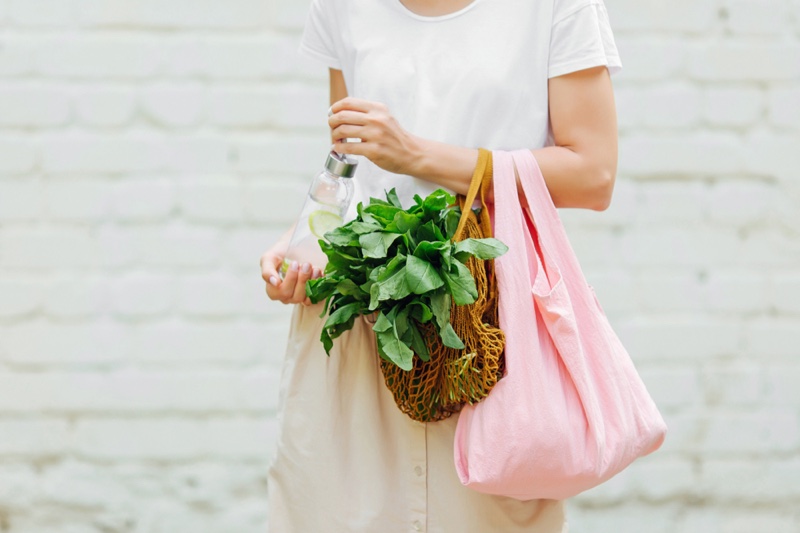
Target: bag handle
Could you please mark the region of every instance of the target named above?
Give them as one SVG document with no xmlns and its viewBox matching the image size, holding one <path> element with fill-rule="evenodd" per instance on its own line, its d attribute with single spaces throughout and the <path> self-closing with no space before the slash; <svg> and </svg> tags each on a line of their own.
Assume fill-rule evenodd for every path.
<svg viewBox="0 0 800 533">
<path fill-rule="evenodd" d="M 457 196 L 462 209 L 462 213 L 453 240 L 455 242 L 460 241 L 464 230 L 465 225 L 473 204 L 480 191 L 480 198 L 481 208 L 480 217 L 480 224 L 486 237 L 492 237 L 491 224 L 485 200 L 486 192 L 492 181 L 492 163 L 491 152 L 484 148 L 478 148 L 479 152 L 477 161 L 468 192 L 465 198 L 462 194 Z"/>
</svg>

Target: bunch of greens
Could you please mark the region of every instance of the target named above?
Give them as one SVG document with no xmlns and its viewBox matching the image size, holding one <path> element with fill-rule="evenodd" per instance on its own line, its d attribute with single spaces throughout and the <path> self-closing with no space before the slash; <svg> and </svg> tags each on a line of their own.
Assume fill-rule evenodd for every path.
<svg viewBox="0 0 800 533">
<path fill-rule="evenodd" d="M 313 304 L 326 299 L 322 316 L 329 315 L 323 327 L 321 337 L 326 353 L 330 354 L 334 339 L 351 328 L 357 316 L 378 313 L 374 325 L 379 355 L 406 370 L 411 370 L 414 352 L 426 362 L 430 355 L 418 325 L 433 322 L 444 346 L 462 350 L 465 346 L 450 324 L 451 297 L 457 306 L 473 303 L 477 297 L 475 281 L 465 263 L 471 255 L 481 259 L 493 259 L 507 252 L 507 247 L 497 239 L 466 239 L 456 243 L 452 242 L 462 211 L 455 203 L 455 197 L 440 188 L 425 198 L 415 195 L 415 205 L 404 211 L 394 188 L 386 194 L 386 201 L 372 198 L 366 208 L 359 202 L 356 219 L 325 234 L 325 240 L 318 241 L 328 260 L 323 277 L 307 281 L 306 292 Z"/>
</svg>

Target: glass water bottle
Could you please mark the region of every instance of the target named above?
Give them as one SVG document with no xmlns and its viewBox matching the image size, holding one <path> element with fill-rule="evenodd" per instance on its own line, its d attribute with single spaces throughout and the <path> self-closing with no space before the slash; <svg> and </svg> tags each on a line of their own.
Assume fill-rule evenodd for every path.
<svg viewBox="0 0 800 533">
<path fill-rule="evenodd" d="M 358 164 L 357 159 L 332 151 L 327 156 L 323 170 L 316 176 L 311 185 L 288 247 L 280 271 L 281 279 L 285 276 L 293 261 L 297 261 L 299 265 L 310 262 L 314 267 L 323 268 L 327 262 L 327 257 L 320 248 L 318 240 L 324 238 L 324 234 L 342 225 L 353 196 L 353 184 L 351 179 L 354 175 Z"/>
</svg>

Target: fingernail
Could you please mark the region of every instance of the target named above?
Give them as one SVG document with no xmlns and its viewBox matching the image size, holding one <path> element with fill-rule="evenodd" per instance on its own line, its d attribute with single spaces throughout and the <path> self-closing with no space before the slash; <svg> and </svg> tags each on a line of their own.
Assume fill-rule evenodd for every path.
<svg viewBox="0 0 800 533">
<path fill-rule="evenodd" d="M 332 109 L 332 105 L 330 108 L 329 106 L 328 113 L 328 117 L 332 116 L 333 112 Z"/>
<path fill-rule="evenodd" d="M 297 261 L 293 261 L 291 264 L 290 269 L 294 271 L 298 271 L 299 268 L 298 263 Z"/>
<path fill-rule="evenodd" d="M 313 276 L 314 278 L 318 278 L 322 276 L 322 273 L 320 269 L 315 268 L 314 271 Z"/>
<path fill-rule="evenodd" d="M 271 276 L 269 280 L 270 284 L 274 286 L 277 286 L 278 284 L 278 280 L 275 276 Z"/>
<path fill-rule="evenodd" d="M 305 263 L 302 265 L 301 272 L 304 274 L 308 274 L 311 270 L 311 266 L 309 263 Z"/>
</svg>

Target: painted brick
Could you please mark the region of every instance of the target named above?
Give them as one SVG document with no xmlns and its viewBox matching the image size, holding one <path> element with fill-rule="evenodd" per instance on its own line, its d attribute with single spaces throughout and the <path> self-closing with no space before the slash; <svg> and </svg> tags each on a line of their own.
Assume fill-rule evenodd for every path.
<svg viewBox="0 0 800 533">
<path fill-rule="evenodd" d="M 131 352 L 129 347 L 131 332 L 120 324 L 99 320 L 75 324 L 67 323 L 50 323 L 43 320 L 35 320 L 16 325 L 0 327 L 0 352 L 2 359 L 20 365 L 39 368 L 43 365 L 70 367 L 79 367 L 86 364 L 96 365 L 97 368 L 118 362 L 130 356 Z"/>
<path fill-rule="evenodd" d="M 232 176 L 209 177 L 200 180 L 194 177 L 190 180 L 186 180 L 180 183 L 177 194 L 180 213 L 186 219 L 193 222 L 208 223 L 234 223 L 243 221 L 243 204 L 248 201 L 247 195 L 243 189 Z"/>
<path fill-rule="evenodd" d="M 800 380 L 800 369 L 790 361 L 789 364 L 773 364 L 769 365 L 765 373 L 766 377 L 765 396 L 768 405 L 777 406 L 791 406 L 800 408 L 800 387 L 796 387 Z"/>
<path fill-rule="evenodd" d="M 705 298 L 707 309 L 716 313 L 730 315 L 763 312 L 769 307 L 769 290 L 768 279 L 764 276 L 748 271 L 743 273 L 733 272 L 715 271 L 708 278 L 704 286 Z"/>
<path fill-rule="evenodd" d="M 280 35 L 228 35 L 224 36 L 204 35 L 202 37 L 180 36 L 165 42 L 163 48 L 165 71 L 174 76 L 195 78 L 200 77 L 227 80 L 256 80 L 297 75 L 297 66 L 284 59 L 297 54 L 296 49 L 299 43 L 299 37 Z M 315 63 L 315 70 L 323 70 Z M 324 71 L 325 79 L 328 71 Z"/>
<path fill-rule="evenodd" d="M 275 408 L 278 389 L 278 376 L 268 367 L 246 371 L 192 371 L 179 373 L 158 371 L 146 372 L 132 370 L 104 373 L 89 370 L 81 372 L 15 373 L 0 374 L 0 383 L 4 392 L 0 400 L 0 412 L 35 415 L 39 413 L 57 414 L 160 413 L 185 413 L 230 412 L 234 414 L 244 411 L 264 413 Z"/>
<path fill-rule="evenodd" d="M 672 3 L 668 6 L 658 2 L 638 2 L 634 0 L 615 0 L 608 8 L 610 21 L 615 31 L 626 32 L 646 32 L 659 31 L 703 34 L 709 31 L 715 23 L 717 18 L 716 5 L 709 3 L 700 3 L 683 0 Z"/>
<path fill-rule="evenodd" d="M 223 4 L 210 0 L 139 0 L 133 3 L 123 0 L 83 0 L 80 5 L 79 17 L 82 24 L 90 28 L 101 27 L 123 27 L 132 26 L 140 28 L 179 29 L 192 29 L 199 28 L 232 30 L 239 29 L 258 29 L 272 19 L 272 2 L 263 2 L 255 0 L 231 0 Z"/>
<path fill-rule="evenodd" d="M 87 126 L 104 128 L 125 126 L 131 122 L 136 109 L 135 94 L 133 89 L 109 86 L 84 85 L 72 92 L 76 120 L 80 123 Z"/>
<path fill-rule="evenodd" d="M 109 302 L 111 309 L 116 316 L 141 319 L 165 316 L 174 308 L 176 298 L 175 277 L 170 275 L 139 274 L 135 274 L 116 276 L 115 281 L 110 287 Z"/>
<path fill-rule="evenodd" d="M 736 322 L 721 320 L 712 320 L 701 316 L 694 317 L 689 316 L 678 318 L 667 317 L 637 318 L 617 322 L 615 329 L 630 353 L 643 360 L 674 360 L 685 361 L 700 357 L 718 357 L 739 355 L 743 350 L 743 340 L 744 334 L 740 325 Z"/>
<path fill-rule="evenodd" d="M 110 217 L 112 205 L 112 184 L 104 180 L 84 180 L 65 180 L 49 181 L 45 184 L 43 197 L 45 202 L 45 209 L 50 219 L 54 221 L 93 221 L 98 222 Z"/>
<path fill-rule="evenodd" d="M 744 330 L 746 346 L 749 353 L 763 357 L 790 358 L 796 358 L 800 353 L 800 320 L 788 318 L 777 318 L 775 319 L 761 319 L 748 321 L 745 325 Z"/>
<path fill-rule="evenodd" d="M 115 182 L 112 186 L 112 207 L 115 218 L 126 221 L 162 221 L 172 214 L 177 203 L 176 198 L 176 186 L 167 178 L 156 178 L 154 179 L 138 179 Z"/>
<path fill-rule="evenodd" d="M 213 89 L 209 96 L 209 122 L 213 125 L 228 128 L 317 128 L 327 128 L 327 110 L 329 106 L 327 93 L 316 87 L 297 84 L 288 84 L 261 89 L 245 88 L 223 88 Z"/>
<path fill-rule="evenodd" d="M 635 303 L 634 308 L 653 312 L 699 312 L 707 309 L 707 295 L 702 284 L 695 272 L 684 269 L 673 268 L 666 271 L 653 271 L 641 272 L 636 278 L 633 284 L 632 297 Z"/>
<path fill-rule="evenodd" d="M 661 129 L 694 127 L 699 123 L 701 108 L 701 93 L 694 87 L 689 84 L 681 83 L 669 83 L 646 89 L 640 88 L 622 94 L 619 100 L 624 101 L 627 106 L 634 106 L 628 111 L 633 113 L 636 117 L 627 119 L 627 126 L 634 125 Z"/>
<path fill-rule="evenodd" d="M 12 222 L 33 221 L 43 216 L 43 204 L 41 196 L 41 187 L 39 183 L 35 181 L 29 180 L 24 182 L 0 181 L 0 221 L 5 222 Z"/>
<path fill-rule="evenodd" d="M 698 371 L 689 365 L 680 367 L 665 365 L 640 365 L 639 373 L 646 386 L 648 391 L 660 409 L 664 410 L 677 411 L 684 409 L 690 409 L 703 403 L 703 391 Z M 639 355 L 632 352 L 632 356 Z"/>
<path fill-rule="evenodd" d="M 0 87 L 0 126 L 22 128 L 55 127 L 66 125 L 71 119 L 69 97 L 64 91 L 35 84 L 8 84 Z"/>
<path fill-rule="evenodd" d="M 11 25 L 26 27 L 65 28 L 74 25 L 74 4 L 72 0 L 8 0 L 8 14 Z"/>
<path fill-rule="evenodd" d="M 733 33 L 743 35 L 763 36 L 780 35 L 784 30 L 783 22 L 792 16 L 790 2 L 763 0 L 735 0 L 726 3 L 724 7 L 725 19 L 725 26 Z"/>
<path fill-rule="evenodd" d="M 109 460 L 146 459 L 179 460 L 207 458 L 244 458 L 259 459 L 269 455 L 275 439 L 275 423 L 258 418 L 236 417 L 207 417 L 197 420 L 176 417 L 145 419 L 83 418 L 76 423 L 70 438 L 72 445 L 70 449 L 80 457 Z"/>
<path fill-rule="evenodd" d="M 206 105 L 206 93 L 201 84 L 195 83 L 173 84 L 161 83 L 147 87 L 141 91 L 140 100 L 140 106 L 144 116 L 158 126 L 170 128 L 185 128 L 199 125 L 203 121 Z"/>
<path fill-rule="evenodd" d="M 706 200 L 706 207 L 711 221 L 728 225 L 743 225 L 757 224 L 767 221 L 776 208 L 777 197 L 775 184 L 759 181 L 751 181 L 728 179 L 714 183 L 708 190 Z"/>
<path fill-rule="evenodd" d="M 91 231 L 81 227 L 19 227 L 17 228 L 7 228 L 0 232 L 0 249 L 4 250 L 0 264 L 5 267 L 29 269 L 35 271 L 49 270 L 52 266 L 54 258 L 58 258 L 59 268 L 83 268 L 97 265 L 100 253 L 96 240 L 92 238 Z"/>
<path fill-rule="evenodd" d="M 0 138 L 0 179 L 11 175 L 28 173 L 33 170 L 37 160 L 36 149 L 33 142 L 24 139 Z"/>
<path fill-rule="evenodd" d="M 797 414 L 784 409 L 776 409 L 771 411 L 731 414 L 716 414 L 709 418 L 707 429 L 701 444 L 700 451 L 710 455 L 715 454 L 759 454 L 767 456 L 775 453 L 786 452 L 796 452 L 800 447 L 800 433 Z"/>
<path fill-rule="evenodd" d="M 623 71 L 619 73 L 620 78 L 632 81 L 650 81 L 673 80 L 682 75 L 685 70 L 687 61 L 687 48 L 683 39 L 666 35 L 659 38 L 645 37 L 627 34 L 613 27 L 615 34 L 615 39 L 620 55 L 625 57 Z"/>
<path fill-rule="evenodd" d="M 760 366 L 752 362 L 743 363 L 713 364 L 708 365 L 701 371 L 701 378 L 704 386 L 706 403 L 713 406 L 757 406 L 764 396 L 764 377 Z"/>
<path fill-rule="evenodd" d="M 792 313 L 800 313 L 800 274 L 794 273 L 777 273 L 772 279 L 770 285 L 770 300 L 774 308 L 781 312 Z"/>
<path fill-rule="evenodd" d="M 245 310 L 245 296 L 242 285 L 237 278 L 227 275 L 193 275 L 187 274 L 180 278 L 177 288 L 177 308 L 183 314 L 189 316 L 198 316 L 210 318 L 223 316 L 227 317 L 239 315 Z"/>
<path fill-rule="evenodd" d="M 765 107 L 764 96 L 762 91 L 748 83 L 734 85 L 729 87 L 714 85 L 706 87 L 701 91 L 701 110 L 703 120 L 710 125 L 726 127 L 740 127 L 751 126 L 762 119 Z"/>
<path fill-rule="evenodd" d="M 303 206 L 307 193 L 307 186 L 311 181 L 311 177 L 307 182 L 303 182 L 299 179 L 287 180 L 280 184 L 267 182 L 261 183 L 254 183 L 246 187 L 245 202 L 245 213 L 248 219 L 257 222 L 279 222 L 288 227 L 298 216 Z"/>
<path fill-rule="evenodd" d="M 651 456 L 643 458 L 634 463 L 629 469 L 632 475 L 632 483 L 636 492 L 642 494 L 645 498 L 658 501 L 663 501 L 697 493 L 696 485 L 697 479 L 692 463 L 685 459 L 678 458 L 659 460 Z"/>
<path fill-rule="evenodd" d="M 24 508 L 32 501 L 39 499 L 41 492 L 41 480 L 33 465 L 20 461 L 7 460 L 0 463 L 0 500 L 4 505 L 13 507 Z"/>
<path fill-rule="evenodd" d="M 65 32 L 52 37 L 42 38 L 38 44 L 36 55 L 36 72 L 44 76 L 63 79 L 79 79 L 102 80 L 114 79 L 125 80 L 144 79 L 154 76 L 160 67 L 160 58 L 158 40 L 150 36 L 135 37 L 82 34 L 73 34 Z"/>
<path fill-rule="evenodd" d="M 19 318 L 32 314 L 41 308 L 44 292 L 44 288 L 45 284 L 38 280 L 25 277 L 6 276 L 0 279 L 0 317 L 5 318 Z"/>
<path fill-rule="evenodd" d="M 751 42 L 736 41 L 732 42 L 700 43 L 691 43 L 687 59 L 688 74 L 693 79 L 701 81 L 745 81 L 755 79 L 766 81 L 794 81 L 800 76 L 800 44 L 792 43 L 755 41 Z"/>
<path fill-rule="evenodd" d="M 100 275 L 82 277 L 66 274 L 52 275 L 42 282 L 43 286 L 42 295 L 44 313 L 49 317 L 59 319 L 96 318 L 109 311 L 109 295 L 115 279 Z"/>
<path fill-rule="evenodd" d="M 699 177 L 710 174 L 734 173 L 740 170 L 743 164 L 745 145 L 734 136 L 725 134 L 693 133 L 679 136 L 661 134 L 644 136 L 638 135 L 620 139 L 619 148 L 619 171 L 628 174 L 634 174 L 640 177 L 661 176 Z"/>
<path fill-rule="evenodd" d="M 315 138 L 307 138 L 292 136 L 279 138 L 259 139 L 243 139 L 235 141 L 232 149 L 234 156 L 234 165 L 237 171 L 249 174 L 256 173 L 262 175 L 267 172 L 274 176 L 284 179 L 288 176 L 301 176 L 308 183 L 318 173 L 322 170 L 325 160 L 331 148 L 330 140 L 319 137 Z"/>
<path fill-rule="evenodd" d="M 214 366 L 237 366 L 245 364 L 263 363 L 269 357 L 281 357 L 285 350 L 285 338 L 277 337 L 276 332 L 283 329 L 280 325 L 219 322 L 209 324 L 203 321 L 189 322 L 176 319 L 130 328 L 131 338 L 130 352 L 133 360 L 147 367 L 170 367 L 190 365 L 195 368 L 203 364 Z"/>
<path fill-rule="evenodd" d="M 800 86 L 793 86 L 789 87 L 777 87 L 770 90 L 767 97 L 769 119 L 772 124 L 783 127 L 797 129 L 800 124 Z"/>
<path fill-rule="evenodd" d="M 0 455 L 29 456 L 60 454 L 65 453 L 69 445 L 69 425 L 67 421 L 63 420 L 43 418 L 33 419 L 12 419 L 2 418 L 0 424 Z"/>
</svg>

